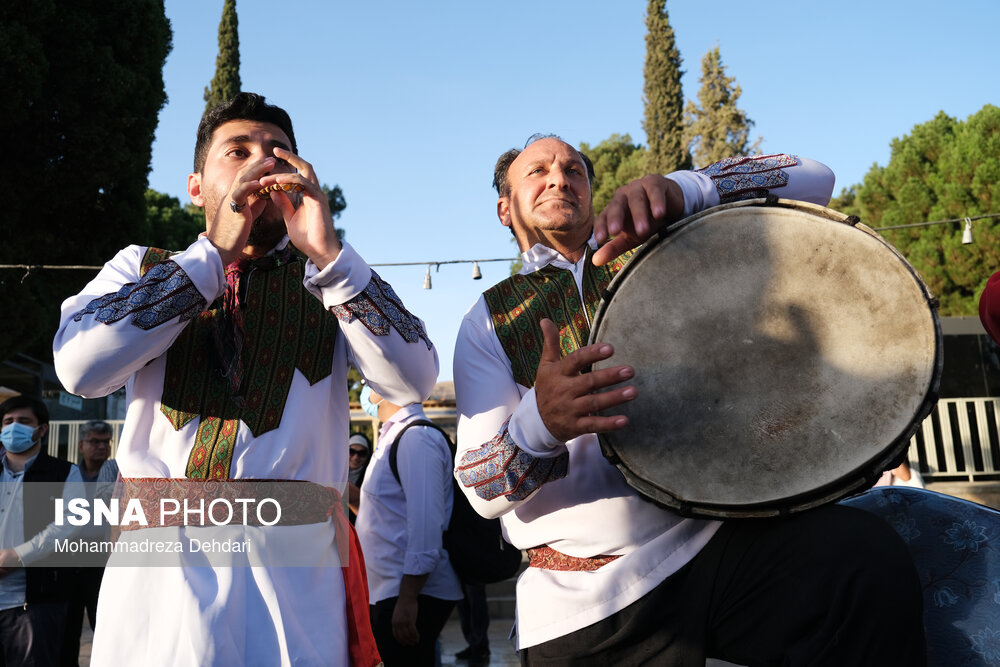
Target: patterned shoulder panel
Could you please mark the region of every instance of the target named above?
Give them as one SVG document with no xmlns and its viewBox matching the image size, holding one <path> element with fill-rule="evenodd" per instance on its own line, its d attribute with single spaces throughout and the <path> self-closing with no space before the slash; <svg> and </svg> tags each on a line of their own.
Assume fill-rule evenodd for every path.
<svg viewBox="0 0 1000 667">
<path fill-rule="evenodd" d="M 767 196 L 770 190 L 788 185 L 788 174 L 782 169 L 798 164 L 798 160 L 795 156 L 784 154 L 732 157 L 696 170 L 710 177 L 714 182 L 722 204 Z"/>
<path fill-rule="evenodd" d="M 131 316 L 131 323 L 140 329 L 149 330 L 180 316 L 180 321 L 186 321 L 196 316 L 206 308 L 207 302 L 181 267 L 168 258 L 176 253 L 149 247 L 140 262 L 140 280 L 136 283 L 126 283 L 115 293 L 96 298 L 73 316 L 74 321 L 81 321 L 85 315 L 93 315 L 96 320 L 105 324 L 110 324 Z"/>
<path fill-rule="evenodd" d="M 338 319 L 347 324 L 359 319 L 375 336 L 388 336 L 390 327 L 396 330 L 405 341 L 412 343 L 422 340 L 429 350 L 432 344 L 422 323 L 406 309 L 390 285 L 372 269 L 370 281 L 363 291 L 346 303 L 331 307 L 331 311 Z"/>
</svg>

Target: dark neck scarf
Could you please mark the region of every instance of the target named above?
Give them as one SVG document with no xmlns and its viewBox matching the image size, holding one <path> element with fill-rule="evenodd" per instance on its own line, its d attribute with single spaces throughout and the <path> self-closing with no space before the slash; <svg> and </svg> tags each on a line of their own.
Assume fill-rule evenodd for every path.
<svg viewBox="0 0 1000 667">
<path fill-rule="evenodd" d="M 242 357 L 244 338 L 244 325 L 242 307 L 249 277 L 256 271 L 269 271 L 285 265 L 294 260 L 295 256 L 291 244 L 286 244 L 283 248 L 261 258 L 253 258 L 242 256 L 225 268 L 226 289 L 221 299 L 221 307 L 218 311 L 214 333 L 215 345 L 220 361 L 222 374 L 227 378 L 232 394 L 238 401 L 241 397 L 242 383 L 244 371 Z"/>
</svg>

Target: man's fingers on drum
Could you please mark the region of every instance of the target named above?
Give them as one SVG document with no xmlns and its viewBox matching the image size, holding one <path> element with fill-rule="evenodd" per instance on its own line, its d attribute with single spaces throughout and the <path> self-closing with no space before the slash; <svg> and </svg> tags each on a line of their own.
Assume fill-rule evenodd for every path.
<svg viewBox="0 0 1000 667">
<path fill-rule="evenodd" d="M 618 366 L 609 368 L 579 374 L 577 395 L 585 397 L 591 395 L 596 396 L 595 392 L 617 385 L 634 377 L 634 369 L 630 366 Z"/>
<path fill-rule="evenodd" d="M 626 427 L 629 423 L 628 418 L 622 415 L 615 415 L 613 416 L 590 416 L 579 419 L 578 425 L 580 433 L 600 433 L 618 430 Z"/>
<path fill-rule="evenodd" d="M 604 343 L 595 343 L 574 351 L 562 359 L 564 374 L 568 376 L 574 376 L 584 373 L 595 363 L 609 358 L 615 353 L 612 345 Z"/>
<path fill-rule="evenodd" d="M 626 403 L 634 399 L 637 395 L 637 390 L 633 385 L 621 388 L 602 392 L 591 393 L 581 397 L 577 404 L 580 409 L 580 413 L 584 415 L 595 415 L 600 412 Z"/>
<path fill-rule="evenodd" d="M 620 236 L 613 239 L 600 248 L 593 256 L 592 260 L 595 266 L 601 266 L 613 260 L 629 249 L 624 237 Z"/>
<path fill-rule="evenodd" d="M 628 193 L 628 209 L 632 223 L 632 230 L 635 235 L 640 238 L 645 238 L 649 233 L 651 217 L 650 210 L 650 202 L 647 190 L 640 185 L 637 187 L 633 187 Z"/>
</svg>

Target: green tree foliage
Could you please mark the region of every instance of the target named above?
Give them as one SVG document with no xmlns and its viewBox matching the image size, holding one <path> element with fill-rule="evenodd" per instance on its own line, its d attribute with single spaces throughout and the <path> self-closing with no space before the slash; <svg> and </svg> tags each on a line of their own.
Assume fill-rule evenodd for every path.
<svg viewBox="0 0 1000 667">
<path fill-rule="evenodd" d="M 0 11 L 0 118 L 4 118 L 6 160 L 0 170 L 0 182 L 17 185 L 5 202 L 5 218 L 0 235 L 0 264 L 99 265 L 133 239 L 145 221 L 145 193 L 157 116 L 165 100 L 161 70 L 171 46 L 171 31 L 161 0 L 81 0 L 74 2 L 39 0 L 27 3 L 5 3 Z M 0 308 L 6 317 L 0 331 L 0 360 L 22 351 L 48 360 L 62 300 L 80 290 L 94 271 L 41 270 L 24 277 L 24 271 L 0 270 Z"/>
<path fill-rule="evenodd" d="M 334 221 L 338 219 L 347 205 L 340 185 L 335 185 L 331 188 L 325 184 L 321 184 L 321 189 L 327 197 L 330 210 Z M 341 228 L 335 228 L 338 240 L 344 241 L 345 236 L 345 230 Z"/>
<path fill-rule="evenodd" d="M 963 122 L 939 112 L 932 120 L 914 127 L 910 134 L 891 141 L 891 156 L 887 166 L 872 165 L 862 184 L 845 189 L 830 207 L 861 217 L 863 223 L 875 228 L 1000 213 L 1000 107 L 987 105 Z M 978 297 L 990 275 L 1000 269 L 1000 219 L 985 219 L 974 222 L 974 245 L 961 244 L 963 228 L 961 222 L 883 231 L 883 236 L 911 262 L 940 301 L 940 314 L 945 315 L 974 315 L 977 311 Z"/>
<path fill-rule="evenodd" d="M 240 65 L 238 23 L 238 18 L 236 8 L 236 0 L 225 0 L 218 33 L 219 50 L 216 62 L 216 72 L 209 86 L 205 87 L 204 96 L 207 110 L 234 97 L 241 89 L 241 82 L 239 72 Z"/>
<path fill-rule="evenodd" d="M 148 188 L 146 194 L 146 219 L 142 230 L 136 238 L 137 244 L 170 250 L 183 250 L 196 240 L 198 236 L 206 227 L 203 209 L 189 203 L 183 208 L 177 198 Z"/>
<path fill-rule="evenodd" d="M 646 149 L 638 144 L 634 144 L 629 134 L 622 135 L 616 133 L 593 147 L 582 141 L 579 150 L 590 158 L 594 165 L 595 176 L 592 188 L 594 212 L 598 215 L 609 202 L 618 188 L 643 175 L 646 155 Z"/>
<path fill-rule="evenodd" d="M 748 139 L 750 129 L 754 123 L 747 116 L 746 112 L 736 106 L 742 91 L 735 78 L 726 76 L 726 70 L 721 58 L 719 47 L 715 47 L 702 58 L 700 85 L 698 96 L 698 106 L 689 100 L 685 108 L 685 143 L 692 152 L 695 166 L 700 168 L 734 155 L 745 155 L 758 150 L 761 138 L 750 147 Z"/>
<path fill-rule="evenodd" d="M 665 0 L 648 0 L 647 12 L 646 55 L 644 69 L 644 94 L 645 114 L 643 128 L 647 135 L 646 172 L 665 174 L 680 169 L 691 168 L 691 158 L 684 141 L 683 112 L 684 99 L 681 84 L 681 58 L 675 43 L 674 33 L 669 23 Z"/>
</svg>

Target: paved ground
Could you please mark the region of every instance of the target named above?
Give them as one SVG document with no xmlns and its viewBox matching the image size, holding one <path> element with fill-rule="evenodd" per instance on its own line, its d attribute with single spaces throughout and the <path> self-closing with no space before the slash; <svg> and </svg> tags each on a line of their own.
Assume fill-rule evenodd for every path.
<svg viewBox="0 0 1000 667">
<path fill-rule="evenodd" d="M 513 624 L 513 618 L 492 618 L 489 628 L 489 637 L 491 653 L 489 661 L 485 662 L 470 663 L 466 661 L 456 661 L 455 654 L 467 646 L 461 631 L 456 611 L 443 630 L 441 637 L 441 667 L 449 665 L 477 667 L 512 667 L 520 664 L 512 642 L 508 637 Z"/>
</svg>

